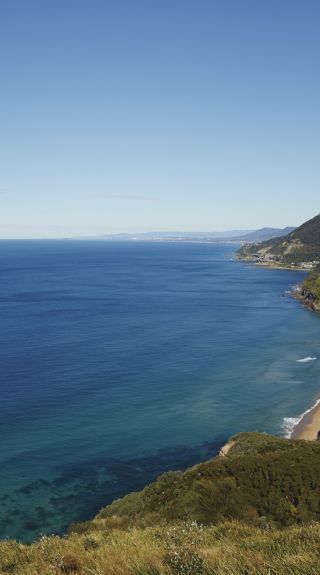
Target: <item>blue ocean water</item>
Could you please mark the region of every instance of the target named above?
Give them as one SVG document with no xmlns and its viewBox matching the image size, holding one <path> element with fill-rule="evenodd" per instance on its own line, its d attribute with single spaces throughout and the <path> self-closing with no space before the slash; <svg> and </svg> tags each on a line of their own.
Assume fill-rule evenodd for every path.
<svg viewBox="0 0 320 575">
<path fill-rule="evenodd" d="M 0 373 L 1 431 L 0 454 L 0 536 L 30 541 L 42 533 L 63 532 L 71 522 L 90 518 L 104 505 L 127 492 L 141 488 L 165 470 L 185 467 L 214 454 L 227 438 L 238 431 L 257 430 L 284 434 L 284 418 L 296 418 L 320 396 L 319 362 L 300 363 L 296 360 L 308 356 L 320 356 L 320 317 L 307 310 L 286 292 L 305 276 L 302 272 L 263 269 L 233 260 L 235 245 L 212 244 L 75 241 L 0 241 Z"/>
</svg>

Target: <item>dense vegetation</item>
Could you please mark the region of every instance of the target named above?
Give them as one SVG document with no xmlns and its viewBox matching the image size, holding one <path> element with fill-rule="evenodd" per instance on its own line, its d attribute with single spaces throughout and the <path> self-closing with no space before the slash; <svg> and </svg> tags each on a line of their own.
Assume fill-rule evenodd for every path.
<svg viewBox="0 0 320 575">
<path fill-rule="evenodd" d="M 320 265 L 318 267 L 310 272 L 304 281 L 302 285 L 302 292 L 305 298 L 308 298 L 312 300 L 316 306 L 320 304 Z"/>
<path fill-rule="evenodd" d="M 208 525 L 232 519 L 239 520 L 254 524 L 264 521 L 277 526 L 288 526 L 298 522 L 307 522 L 311 520 L 320 520 L 320 443 L 293 441 L 257 433 L 244 433 L 237 436 L 234 443 L 226 457 L 218 457 L 193 467 L 183 472 L 170 472 L 163 475 L 155 482 L 146 487 L 142 492 L 131 494 L 103 509 L 98 516 L 99 520 L 105 520 L 106 524 L 116 516 L 124 527 L 136 526 L 141 527 L 179 520 L 192 520 Z M 86 526 L 91 529 L 90 523 Z"/>
<path fill-rule="evenodd" d="M 276 238 L 257 244 L 249 244 L 244 246 L 239 250 L 238 255 L 241 258 L 252 258 L 253 254 L 272 257 L 275 263 L 290 264 L 294 263 L 298 265 L 302 262 L 309 262 L 320 259 L 320 215 L 317 216 L 306 222 L 295 230 L 284 237 Z"/>
<path fill-rule="evenodd" d="M 67 574 L 90 575 L 283 575 L 317 575 L 320 571 L 320 457 L 320 443 L 288 440 L 257 433 L 245 433 L 232 438 L 227 455 L 213 459 L 182 472 L 167 473 L 140 492 L 131 494 L 103 509 L 96 518 L 90 521 L 73 525 L 67 537 L 44 537 L 30 546 L 11 541 L 0 542 L 0 573 L 23 575 L 52 575 Z"/>
</svg>

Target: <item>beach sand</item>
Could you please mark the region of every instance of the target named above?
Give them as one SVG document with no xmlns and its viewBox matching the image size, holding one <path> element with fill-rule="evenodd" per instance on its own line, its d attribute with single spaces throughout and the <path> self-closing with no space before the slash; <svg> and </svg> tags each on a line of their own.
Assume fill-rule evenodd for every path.
<svg viewBox="0 0 320 575">
<path fill-rule="evenodd" d="M 292 439 L 317 440 L 318 433 L 320 430 L 320 402 L 317 401 L 316 405 L 304 415 L 297 425 L 295 426 L 291 436 Z"/>
</svg>

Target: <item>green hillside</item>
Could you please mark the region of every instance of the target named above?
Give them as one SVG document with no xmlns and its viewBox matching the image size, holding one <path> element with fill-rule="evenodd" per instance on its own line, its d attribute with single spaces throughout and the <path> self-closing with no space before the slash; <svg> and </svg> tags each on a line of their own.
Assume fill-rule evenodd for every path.
<svg viewBox="0 0 320 575">
<path fill-rule="evenodd" d="M 227 454 L 197 465 L 183 472 L 166 473 L 142 491 L 129 495 L 105 508 L 91 521 L 73 525 L 67 537 L 44 537 L 30 546 L 11 541 L 0 542 L 0 574 L 31 575 L 175 575 L 317 575 L 320 570 L 320 443 L 288 440 L 257 433 L 243 433 L 230 440 Z"/>
<path fill-rule="evenodd" d="M 320 261 L 320 215 L 306 222 L 295 230 L 284 237 L 276 238 L 257 244 L 249 244 L 245 245 L 239 250 L 237 255 L 240 259 L 259 260 L 263 263 L 268 263 L 277 265 L 300 266 L 302 262 L 309 262 Z"/>
<path fill-rule="evenodd" d="M 277 526 L 286 526 L 299 522 L 314 520 L 320 520 L 320 443 L 287 440 L 258 433 L 243 433 L 233 438 L 227 457 L 218 457 L 193 467 L 183 472 L 170 472 L 163 475 L 155 482 L 146 487 L 142 492 L 131 494 L 111 504 L 99 513 L 97 520 L 108 523 L 115 515 L 122 525 L 141 527 L 179 520 L 193 520 L 208 525 L 231 519 L 235 519 L 255 524 L 263 517 Z M 81 532 L 85 528 L 91 529 L 92 524 L 80 525 Z"/>
</svg>

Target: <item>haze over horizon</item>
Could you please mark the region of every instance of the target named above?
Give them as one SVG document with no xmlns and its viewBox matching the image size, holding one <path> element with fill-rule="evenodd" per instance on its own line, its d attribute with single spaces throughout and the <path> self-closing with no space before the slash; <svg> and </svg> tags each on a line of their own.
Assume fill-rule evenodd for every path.
<svg viewBox="0 0 320 575">
<path fill-rule="evenodd" d="M 273 228 L 269 226 L 264 226 L 258 229 L 232 229 L 216 230 L 212 229 L 204 230 L 167 230 L 163 229 L 153 230 L 147 229 L 138 231 L 132 230 L 127 230 L 107 233 L 102 227 L 99 233 L 96 229 L 88 227 L 78 228 L 77 232 L 74 228 L 59 226 L 45 226 L 41 227 L 15 226 L 2 226 L 7 231 L 7 235 L 3 235 L 0 240 L 17 240 L 76 239 L 101 239 L 111 237 L 118 238 L 128 236 L 128 238 L 136 236 L 155 238 L 158 236 L 164 238 L 177 237 L 213 237 L 215 236 L 227 239 L 240 238 L 260 230 Z M 282 228 L 274 228 L 279 229 L 291 228 L 289 225 Z"/>
<path fill-rule="evenodd" d="M 215 0 L 150 2 L 146 0 L 109 2 L 101 0 L 74 0 L 45 3 L 38 0 L 15 0 L 0 6 L 1 89 L 0 180 L 0 238 L 28 238 L 94 235 L 124 232 L 253 230 L 264 227 L 298 226 L 318 213 L 320 178 L 318 164 L 320 79 L 318 73 L 320 3 L 315 0 L 259 3 L 249 0 L 221 3 Z"/>
</svg>

